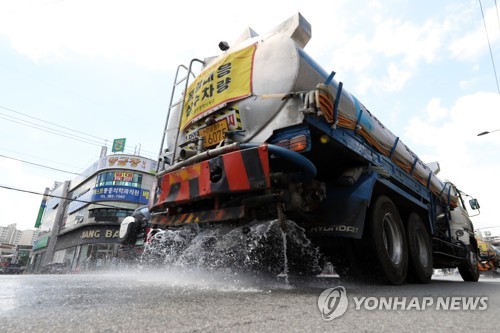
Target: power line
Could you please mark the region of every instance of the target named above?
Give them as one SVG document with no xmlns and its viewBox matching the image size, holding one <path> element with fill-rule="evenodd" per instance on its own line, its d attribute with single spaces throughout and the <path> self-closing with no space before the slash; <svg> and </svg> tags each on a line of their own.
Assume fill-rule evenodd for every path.
<svg viewBox="0 0 500 333">
<path fill-rule="evenodd" d="M 58 164 L 62 165 L 76 169 L 82 170 L 89 166 L 87 166 L 85 167 L 73 165 L 56 161 L 42 157 L 25 153 L 20 152 L 15 150 L 3 147 L 0 147 L 0 151 L 1 150 L 7 151 L 12 153 L 26 156 L 34 158 L 38 160 L 42 160 Z"/>
<path fill-rule="evenodd" d="M 86 133 L 73 129 L 60 125 L 35 117 L 26 114 L 0 105 L 0 108 L 2 108 L 11 112 L 13 112 L 42 122 L 68 130 L 78 133 L 95 138 L 104 141 L 106 141 L 106 139 L 95 136 L 91 134 Z"/>
<path fill-rule="evenodd" d="M 103 146 L 95 141 L 93 143 L 92 140 L 76 136 L 71 136 L 71 134 L 60 131 L 41 125 L 36 124 L 25 120 L 20 119 L 10 116 L 2 114 L 3 115 L 14 119 L 11 119 L 0 116 L 0 118 L 9 121 L 16 123 L 33 128 L 49 133 L 57 135 L 71 139 L 77 141 L 98 146 Z"/>
<path fill-rule="evenodd" d="M 35 163 L 27 161 L 22 160 L 15 158 L 3 155 L 0 154 L 0 157 L 4 157 L 5 158 L 15 160 L 20 162 L 29 164 L 45 168 L 57 171 L 68 173 L 76 175 L 81 175 L 78 173 L 72 172 L 64 170 L 51 167 Z"/>
<path fill-rule="evenodd" d="M 490 42 L 486 24 L 484 14 L 482 5 L 481 0 L 478 0 L 480 5 L 481 12 L 484 25 L 487 39 L 488 42 L 490 55 L 492 62 L 495 78 L 498 92 L 499 92 L 500 95 L 500 88 L 497 76 L 496 69 L 493 56 Z M 496 0 L 495 3 L 496 5 Z"/>
<path fill-rule="evenodd" d="M 46 84 L 54 87 L 61 90 L 86 100 L 96 105 L 105 109 L 109 108 L 87 97 L 62 87 L 51 82 L 47 81 L 26 73 L 10 67 L 3 65 L 5 64 L 0 64 L 0 66 L 3 66 L 20 73 L 24 75 L 40 81 Z M 4 109 L 21 114 L 25 116 L 45 122 L 60 127 L 76 132 L 93 137 L 106 142 L 109 140 L 107 139 L 97 137 L 87 133 L 82 132 L 59 125 L 34 117 L 25 114 L 18 111 L 3 107 Z M 158 153 L 152 152 L 144 149 L 140 149 L 143 151 L 154 157 L 153 159 L 156 159 Z M 125 147 L 130 152 L 135 149 Z M 113 112 L 117 112 L 116 111 L 109 109 Z"/>
<path fill-rule="evenodd" d="M 123 207 L 121 207 L 110 205 L 95 202 L 91 201 L 82 200 L 59 196 L 32 191 L 20 189 L 13 187 L 2 185 L 0 185 L 0 188 L 26 193 L 37 195 L 46 196 L 54 198 L 64 199 L 66 200 L 85 203 L 89 204 L 93 203 L 98 205 L 100 206 L 113 208 L 118 209 L 123 209 Z"/>
<path fill-rule="evenodd" d="M 74 132 L 82 134 L 91 138 L 84 137 L 39 124 L 30 121 L 15 117 L 11 115 L 0 113 L 0 118 L 22 125 L 30 127 L 49 133 L 57 135 L 71 139 L 77 141 L 101 147 L 102 145 L 107 146 L 108 139 L 97 137 L 97 136 L 80 131 L 76 130 L 51 122 L 35 117 L 26 114 L 10 108 L 0 105 L 0 108 L 4 109 L 8 111 L 16 113 L 36 120 L 42 122 L 65 129 Z M 141 149 L 141 151 L 147 153 L 142 155 L 147 155 L 151 158 L 153 156 L 152 160 L 157 158 L 156 153 L 146 151 L 148 150 Z M 135 149 L 125 147 L 125 152 L 129 154 L 135 154 Z M 105 142 L 104 144 L 99 141 L 92 139 L 92 138 L 96 138 Z"/>
</svg>

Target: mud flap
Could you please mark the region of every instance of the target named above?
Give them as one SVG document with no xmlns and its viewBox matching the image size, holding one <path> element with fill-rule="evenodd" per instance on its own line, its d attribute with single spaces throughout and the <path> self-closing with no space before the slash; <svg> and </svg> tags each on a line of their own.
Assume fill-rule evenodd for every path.
<svg viewBox="0 0 500 333">
<path fill-rule="evenodd" d="M 363 235 L 364 224 L 367 211 L 375 184 L 377 180 L 377 173 L 364 173 L 356 183 L 351 186 L 340 186 L 334 183 L 327 184 L 327 193 L 326 198 L 321 205 L 321 218 L 318 224 L 312 224 L 309 230 L 313 235 L 324 236 L 330 236 L 350 238 L 361 239 Z"/>
</svg>

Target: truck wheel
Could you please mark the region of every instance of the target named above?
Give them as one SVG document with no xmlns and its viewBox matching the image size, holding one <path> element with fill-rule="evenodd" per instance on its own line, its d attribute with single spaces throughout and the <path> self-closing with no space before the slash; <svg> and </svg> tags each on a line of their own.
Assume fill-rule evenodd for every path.
<svg viewBox="0 0 500 333">
<path fill-rule="evenodd" d="M 408 261 L 408 251 L 406 238 L 402 220 L 396 207 L 390 198 L 383 195 L 376 198 L 371 210 L 367 228 L 366 240 L 368 243 L 368 255 L 373 254 L 374 260 L 368 263 L 371 267 L 377 278 L 383 282 L 395 285 L 403 284 L 407 275 Z"/>
<path fill-rule="evenodd" d="M 411 213 L 407 221 L 406 230 L 408 238 L 409 263 L 407 281 L 419 283 L 429 283 L 433 273 L 433 265 L 432 248 L 428 232 L 421 218 L 415 213 Z"/>
<path fill-rule="evenodd" d="M 477 264 L 478 260 L 477 252 L 473 250 L 474 243 L 472 240 L 469 246 L 469 253 L 467 258 L 465 262 L 458 266 L 459 273 L 464 281 L 474 282 L 478 281 L 480 274 L 479 269 Z"/>
</svg>

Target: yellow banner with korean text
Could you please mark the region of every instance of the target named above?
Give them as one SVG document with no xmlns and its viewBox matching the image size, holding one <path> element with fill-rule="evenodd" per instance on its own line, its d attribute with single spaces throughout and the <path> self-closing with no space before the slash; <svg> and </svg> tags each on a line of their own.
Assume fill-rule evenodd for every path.
<svg viewBox="0 0 500 333">
<path fill-rule="evenodd" d="M 227 103 L 248 97 L 252 94 L 252 76 L 254 55 L 256 48 L 256 43 L 250 46 L 232 53 L 228 53 L 221 59 L 203 71 L 189 86 L 185 98 L 181 121 L 181 128 L 183 129 L 203 116 L 224 107 Z"/>
</svg>

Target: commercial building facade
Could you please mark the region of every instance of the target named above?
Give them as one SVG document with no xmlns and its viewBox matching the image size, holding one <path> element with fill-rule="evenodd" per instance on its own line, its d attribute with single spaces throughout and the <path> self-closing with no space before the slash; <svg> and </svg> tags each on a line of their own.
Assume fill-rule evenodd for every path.
<svg viewBox="0 0 500 333">
<path fill-rule="evenodd" d="M 60 223 L 64 213 L 66 202 L 65 198 L 69 187 L 70 181 L 66 181 L 64 182 L 55 182 L 51 189 L 47 188 L 40 208 L 43 209 L 43 217 L 40 222 L 38 234 L 33 243 L 32 254 L 30 260 L 30 264 L 27 270 L 29 272 L 38 272 L 43 266 L 52 261 L 54 249 L 56 244 Z"/>
<path fill-rule="evenodd" d="M 58 221 L 58 226 L 53 249 L 49 248 L 49 252 L 42 264 L 34 268 L 34 273 L 50 262 L 66 263 L 72 271 L 83 271 L 104 269 L 111 267 L 116 264 L 118 260 L 117 256 L 119 247 L 119 228 L 121 221 L 139 207 L 148 204 L 154 180 L 157 163 L 156 161 L 135 155 L 119 154 L 106 155 L 104 150 L 102 157 L 80 175 L 70 182 L 66 190 L 63 211 Z M 46 218 L 47 211 L 43 216 L 42 226 Z M 49 245 L 50 239 L 41 243 Z"/>
</svg>

